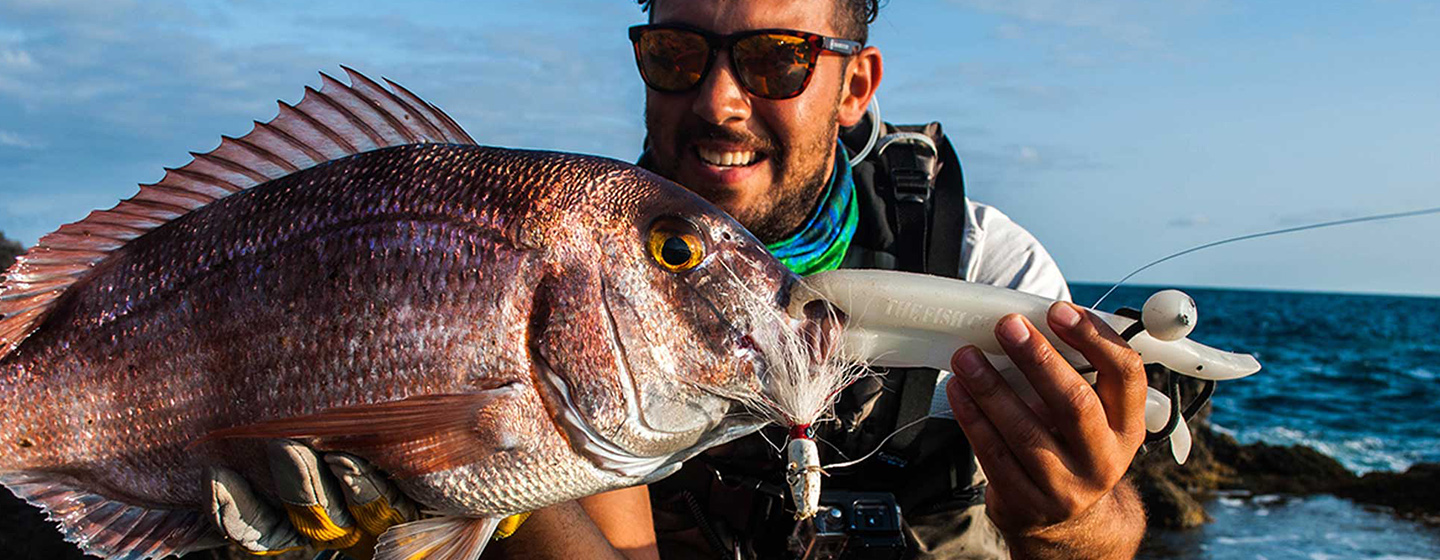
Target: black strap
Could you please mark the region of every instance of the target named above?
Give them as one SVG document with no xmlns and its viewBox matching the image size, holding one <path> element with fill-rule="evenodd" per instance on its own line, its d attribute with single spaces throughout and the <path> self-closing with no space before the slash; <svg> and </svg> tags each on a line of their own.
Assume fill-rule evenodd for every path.
<svg viewBox="0 0 1440 560">
<path fill-rule="evenodd" d="M 894 206 L 896 243 L 895 250 L 899 269 L 912 272 L 927 272 L 927 254 L 930 238 L 930 220 L 938 160 L 932 143 L 911 140 L 924 133 L 901 130 L 887 135 L 876 148 L 884 171 L 889 180 Z"/>
<path fill-rule="evenodd" d="M 939 370 L 926 368 L 906 369 L 894 430 L 901 430 L 893 436 L 886 448 L 899 450 L 909 448 L 922 431 L 924 426 L 919 420 L 929 415 L 932 398 L 937 384 Z"/>
<path fill-rule="evenodd" d="M 938 123 L 933 123 L 939 159 L 939 169 L 936 177 L 931 232 L 928 242 L 928 263 L 927 272 L 941 276 L 964 278 L 960 267 L 963 230 L 967 217 L 967 207 L 962 167 L 951 142 L 943 133 Z"/>
</svg>

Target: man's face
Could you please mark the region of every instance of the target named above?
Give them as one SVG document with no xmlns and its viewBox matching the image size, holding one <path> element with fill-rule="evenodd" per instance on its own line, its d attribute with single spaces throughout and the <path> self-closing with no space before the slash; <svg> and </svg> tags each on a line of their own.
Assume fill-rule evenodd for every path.
<svg viewBox="0 0 1440 560">
<path fill-rule="evenodd" d="M 838 128 L 837 115 L 848 58 L 828 53 L 821 56 L 807 90 L 792 99 L 770 100 L 748 94 L 733 73 L 729 53 L 722 51 L 699 87 L 687 93 L 666 93 L 647 88 L 646 122 L 657 172 L 701 195 L 736 218 L 764 242 L 774 242 L 797 230 L 808 216 L 830 176 Z M 655 6 L 654 23 L 683 23 L 722 35 L 753 29 L 782 28 L 836 36 L 833 0 L 662 0 Z"/>
</svg>

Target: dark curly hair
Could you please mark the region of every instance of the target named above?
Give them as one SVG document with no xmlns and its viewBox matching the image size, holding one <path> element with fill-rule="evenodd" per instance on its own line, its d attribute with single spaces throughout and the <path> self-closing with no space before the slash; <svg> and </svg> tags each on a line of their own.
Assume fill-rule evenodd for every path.
<svg viewBox="0 0 1440 560">
<path fill-rule="evenodd" d="M 868 39 L 868 25 L 875 20 L 879 12 L 881 0 L 834 0 L 836 9 L 835 20 L 838 31 L 841 37 L 866 43 Z M 637 0 L 643 11 L 652 11 L 657 0 Z"/>
</svg>

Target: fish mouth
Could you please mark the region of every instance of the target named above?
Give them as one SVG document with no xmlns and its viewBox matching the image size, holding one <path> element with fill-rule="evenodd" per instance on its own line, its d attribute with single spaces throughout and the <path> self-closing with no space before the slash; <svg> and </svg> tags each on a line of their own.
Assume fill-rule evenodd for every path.
<svg viewBox="0 0 1440 560">
<path fill-rule="evenodd" d="M 767 362 L 765 353 L 752 335 L 752 332 L 739 335 L 733 346 L 733 356 L 737 364 L 737 370 L 741 370 L 741 377 L 752 383 L 758 383 L 762 381 Z"/>
<path fill-rule="evenodd" d="M 830 361 L 838 352 L 843 331 L 848 318 L 844 311 L 827 301 L 820 299 L 808 301 L 802 308 L 804 316 L 798 328 L 810 351 L 812 364 L 818 364 Z"/>
<path fill-rule="evenodd" d="M 765 385 L 771 367 L 790 368 L 814 368 L 831 361 L 839 350 L 847 315 L 840 309 L 824 299 L 812 299 L 796 306 L 794 310 L 788 312 L 795 289 L 801 285 L 797 278 L 787 277 L 773 297 L 753 310 L 751 320 L 738 324 L 728 324 L 736 334 L 731 345 L 740 378 L 759 386 Z"/>
<path fill-rule="evenodd" d="M 771 371 L 786 370 L 817 370 L 836 360 L 840 348 L 846 317 L 845 313 L 824 300 L 813 300 L 804 305 L 804 318 L 792 317 L 782 312 L 765 324 L 757 325 L 735 338 L 732 352 L 736 362 L 738 377 L 757 387 L 765 387 L 770 381 Z"/>
</svg>

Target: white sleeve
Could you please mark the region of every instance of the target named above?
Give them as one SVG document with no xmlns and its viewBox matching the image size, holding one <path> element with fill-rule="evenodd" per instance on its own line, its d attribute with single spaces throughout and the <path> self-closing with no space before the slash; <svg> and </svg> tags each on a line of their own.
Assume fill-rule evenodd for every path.
<svg viewBox="0 0 1440 560">
<path fill-rule="evenodd" d="M 984 204 L 967 200 L 967 215 L 961 246 L 961 277 L 967 281 L 1009 288 L 1049 298 L 1069 301 L 1071 298 L 1067 283 L 1054 260 L 1034 236 L 999 210 Z"/>
</svg>

